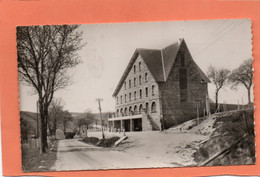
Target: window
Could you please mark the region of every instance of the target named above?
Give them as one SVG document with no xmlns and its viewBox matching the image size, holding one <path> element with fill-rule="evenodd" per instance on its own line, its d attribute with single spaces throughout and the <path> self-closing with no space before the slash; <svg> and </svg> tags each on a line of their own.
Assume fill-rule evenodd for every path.
<svg viewBox="0 0 260 177">
<path fill-rule="evenodd" d="M 179 80 L 180 96 L 180 101 L 183 102 L 187 102 L 188 97 L 187 86 L 187 69 L 185 68 L 180 68 L 179 73 L 179 78 L 180 82 Z"/>
<path fill-rule="evenodd" d="M 124 115 L 127 116 L 127 106 L 124 111 Z"/>
<path fill-rule="evenodd" d="M 181 67 L 185 67 L 185 53 L 181 53 Z"/>
<path fill-rule="evenodd" d="M 148 80 L 148 75 L 149 74 L 145 73 L 145 82 L 149 81 Z"/>
<path fill-rule="evenodd" d="M 146 97 L 148 97 L 148 87 L 145 88 Z"/>
<path fill-rule="evenodd" d="M 126 89 L 126 82 L 124 82 L 124 89 Z"/>
<path fill-rule="evenodd" d="M 154 87 L 156 86 L 152 85 L 152 96 L 154 96 Z"/>
<path fill-rule="evenodd" d="M 139 79 L 139 85 L 143 84 L 142 83 L 142 78 L 140 74 Z"/>
<path fill-rule="evenodd" d="M 123 116 L 124 116 L 123 112 L 123 108 L 121 108 L 120 111 L 120 115 Z"/>
<path fill-rule="evenodd" d="M 142 90 L 140 88 L 140 100 L 142 97 Z"/>
<path fill-rule="evenodd" d="M 131 101 L 131 93 L 129 93 L 129 101 Z"/>
<path fill-rule="evenodd" d="M 118 100 L 119 101 L 117 96 L 117 104 L 119 103 Z"/>
<path fill-rule="evenodd" d="M 138 114 L 137 109 L 137 105 L 135 105 L 134 108 L 134 115 Z"/>
<path fill-rule="evenodd" d="M 127 95 L 125 93 L 125 102 L 127 102 Z"/>
<path fill-rule="evenodd" d="M 134 78 L 134 88 L 136 85 L 136 78 Z"/>
<path fill-rule="evenodd" d="M 139 71 L 141 71 L 141 62 L 139 62 Z"/>
<path fill-rule="evenodd" d="M 131 88 L 131 80 L 129 80 L 129 88 Z"/>
<path fill-rule="evenodd" d="M 154 101 L 151 106 L 151 111 L 152 113 L 156 112 L 156 103 Z"/>
<path fill-rule="evenodd" d="M 148 115 L 149 111 L 149 106 L 148 101 L 145 105 L 145 111 Z"/>
<path fill-rule="evenodd" d="M 134 100 L 136 100 L 136 91 L 134 91 Z"/>
<path fill-rule="evenodd" d="M 142 103 L 139 107 L 139 113 L 140 115 L 143 111 L 143 108 Z"/>
<path fill-rule="evenodd" d="M 136 73 L 136 66 L 134 64 L 134 73 Z"/>
<path fill-rule="evenodd" d="M 131 105 L 129 108 L 129 115 L 132 115 L 133 113 Z"/>
<path fill-rule="evenodd" d="M 122 96 L 121 94 L 120 99 L 121 105 L 122 103 Z"/>
</svg>

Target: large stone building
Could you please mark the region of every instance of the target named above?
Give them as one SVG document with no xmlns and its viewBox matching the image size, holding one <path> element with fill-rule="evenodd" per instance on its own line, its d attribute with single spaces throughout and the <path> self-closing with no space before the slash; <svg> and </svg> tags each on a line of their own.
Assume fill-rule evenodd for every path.
<svg viewBox="0 0 260 177">
<path fill-rule="evenodd" d="M 136 131 L 159 130 L 162 122 L 163 122 L 166 128 L 196 117 L 198 114 L 202 115 L 205 107 L 205 101 L 208 90 L 208 85 L 209 80 L 194 61 L 183 38 L 181 40 L 162 49 L 144 49 L 140 48 L 136 49 L 115 90 L 113 96 L 116 101 L 116 116 L 109 119 L 110 126 L 117 129 L 125 129 L 125 131 Z"/>
</svg>

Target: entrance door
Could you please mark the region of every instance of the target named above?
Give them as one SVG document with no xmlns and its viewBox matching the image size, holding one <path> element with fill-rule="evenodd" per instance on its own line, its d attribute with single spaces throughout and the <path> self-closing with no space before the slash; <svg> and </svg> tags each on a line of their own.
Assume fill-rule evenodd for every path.
<svg viewBox="0 0 260 177">
<path fill-rule="evenodd" d="M 142 131 L 142 119 L 133 119 L 133 131 Z"/>
<path fill-rule="evenodd" d="M 124 120 L 124 128 L 126 132 L 129 132 L 130 130 L 130 120 Z"/>
</svg>

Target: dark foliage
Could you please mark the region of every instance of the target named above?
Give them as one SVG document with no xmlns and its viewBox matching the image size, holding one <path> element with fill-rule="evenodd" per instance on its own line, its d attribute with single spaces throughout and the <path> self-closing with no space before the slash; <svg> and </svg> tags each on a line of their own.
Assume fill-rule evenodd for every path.
<svg viewBox="0 0 260 177">
<path fill-rule="evenodd" d="M 107 139 L 103 139 L 99 140 L 98 138 L 94 137 L 84 137 L 86 138 L 82 139 L 83 142 L 91 144 L 102 147 L 112 147 L 114 145 L 116 141 L 120 139 L 120 137 L 112 137 Z"/>
</svg>

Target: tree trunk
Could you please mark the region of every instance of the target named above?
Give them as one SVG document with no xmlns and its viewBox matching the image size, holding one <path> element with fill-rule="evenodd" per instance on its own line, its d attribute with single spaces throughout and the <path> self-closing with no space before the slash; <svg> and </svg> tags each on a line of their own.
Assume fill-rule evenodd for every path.
<svg viewBox="0 0 260 177">
<path fill-rule="evenodd" d="M 218 90 L 216 90 L 215 95 L 216 99 L 215 97 L 216 100 L 215 101 L 215 110 L 217 110 L 218 106 Z"/>
<path fill-rule="evenodd" d="M 56 116 L 54 119 L 53 132 L 55 140 L 56 140 L 56 135 L 57 123 Z"/>
<path fill-rule="evenodd" d="M 42 100 L 41 98 L 39 102 L 40 108 L 40 118 L 41 116 L 40 124 L 39 129 L 40 127 L 40 141 L 41 139 L 40 147 L 41 145 L 40 149 L 40 153 L 44 153 L 46 152 L 46 148 L 48 148 L 47 139 L 47 121 L 48 109 L 46 109 L 46 107 L 49 108 L 43 104 Z"/>
<path fill-rule="evenodd" d="M 250 88 L 248 90 L 248 103 L 251 103 L 251 99 Z"/>
</svg>

